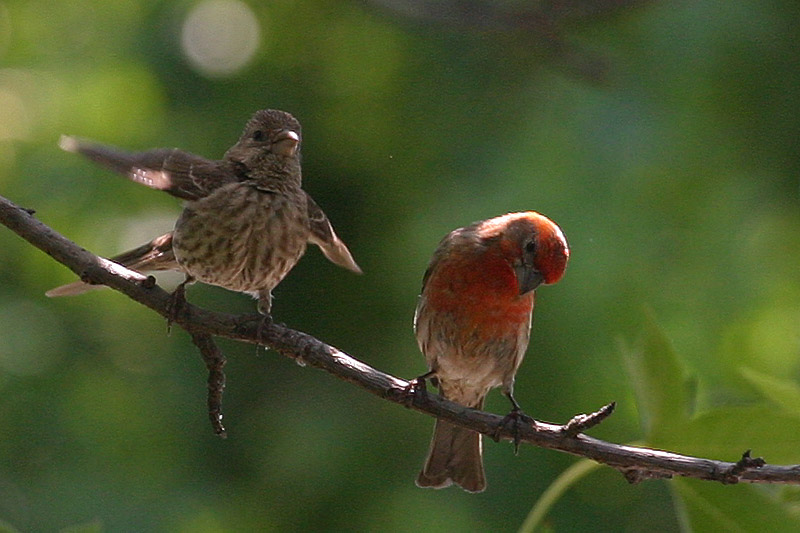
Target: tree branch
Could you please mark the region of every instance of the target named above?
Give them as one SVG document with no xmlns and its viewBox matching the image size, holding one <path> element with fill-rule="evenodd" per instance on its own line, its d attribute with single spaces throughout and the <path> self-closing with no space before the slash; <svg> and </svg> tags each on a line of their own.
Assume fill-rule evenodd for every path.
<svg viewBox="0 0 800 533">
<path fill-rule="evenodd" d="M 191 333 L 193 343 L 197 346 L 200 351 L 209 372 L 208 381 L 208 391 L 207 402 L 209 418 L 215 433 L 222 438 L 226 438 L 227 434 L 222 422 L 222 397 L 225 385 L 225 376 L 223 370 L 227 360 L 214 341 L 211 335 L 204 333 Z"/>
<path fill-rule="evenodd" d="M 514 32 L 518 36 L 537 46 L 551 57 L 551 61 L 570 74 L 591 82 L 599 83 L 607 80 L 610 64 L 606 58 L 572 42 L 566 35 L 566 28 L 577 23 L 597 23 L 607 18 L 652 2 L 652 0 L 569 0 L 525 2 L 490 1 L 482 0 L 363 0 L 379 12 L 389 14 L 396 18 L 420 24 L 446 26 L 468 31 L 504 33 Z"/>
<path fill-rule="evenodd" d="M 375 395 L 424 413 L 505 441 L 519 441 L 584 457 L 616 468 L 632 483 L 651 478 L 668 478 L 676 475 L 726 483 L 742 482 L 800 484 L 800 465 L 768 465 L 762 459 L 750 457 L 748 449 L 737 463 L 687 456 L 660 450 L 615 444 L 590 437 L 580 433 L 602 421 L 613 409 L 613 403 L 590 415 L 578 415 L 565 425 L 556 425 L 537 421 L 534 426 L 522 424 L 516 431 L 504 423 L 504 417 L 465 407 L 420 390 L 412 393 L 412 383 L 384 373 L 309 335 L 274 323 L 264 323 L 261 315 L 251 314 L 238 316 L 208 311 L 187 303 L 176 313 L 170 311 L 171 296 L 153 283 L 153 279 L 131 271 L 86 251 L 34 218 L 32 211 L 20 208 L 0 195 L 0 222 L 74 272 L 84 280 L 109 286 L 174 322 L 187 331 L 200 350 L 209 371 L 209 415 L 216 433 L 225 436 L 220 409 L 224 378 L 222 369 L 226 361 L 211 337 L 218 336 L 255 344 L 263 344 L 302 364 L 322 369 Z"/>
</svg>

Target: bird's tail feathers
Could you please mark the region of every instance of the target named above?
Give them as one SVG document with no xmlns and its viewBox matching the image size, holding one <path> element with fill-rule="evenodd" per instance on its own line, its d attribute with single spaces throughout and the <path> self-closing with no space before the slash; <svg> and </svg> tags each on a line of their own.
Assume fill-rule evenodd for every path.
<svg viewBox="0 0 800 533">
<path fill-rule="evenodd" d="M 472 493 L 482 492 L 486 487 L 486 483 L 482 457 L 482 439 L 481 434 L 452 424 L 446 421 L 437 419 L 426 462 L 416 481 L 417 486 L 424 488 L 445 488 L 455 483 L 465 490 Z M 480 409 L 483 405 L 483 396 L 472 406 Z"/>
<path fill-rule="evenodd" d="M 44 294 L 48 297 L 57 297 L 77 295 L 97 289 L 105 288 L 105 285 L 99 285 L 91 284 L 80 281 L 75 282 L 60 286 L 50 290 Z"/>
<path fill-rule="evenodd" d="M 143 245 L 113 257 L 109 260 L 136 271 L 149 271 L 180 270 L 172 248 L 173 233 L 169 233 L 162 235 Z M 104 287 L 104 285 L 90 284 L 79 280 L 47 291 L 45 295 L 49 297 L 56 297 L 76 295 Z"/>
</svg>

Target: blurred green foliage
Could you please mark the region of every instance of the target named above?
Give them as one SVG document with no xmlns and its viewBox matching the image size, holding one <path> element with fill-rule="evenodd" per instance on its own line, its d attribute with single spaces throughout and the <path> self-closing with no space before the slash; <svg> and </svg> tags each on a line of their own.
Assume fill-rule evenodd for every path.
<svg viewBox="0 0 800 533">
<path fill-rule="evenodd" d="M 614 442 L 639 441 L 678 452 L 736 461 L 748 447 L 771 463 L 800 463 L 800 55 L 796 37 L 800 14 L 796 1 L 763 0 L 650 3 L 565 28 L 570 54 L 558 54 L 523 30 L 486 30 L 419 22 L 365 3 L 332 1 L 248 3 L 258 33 L 255 53 L 233 72 L 214 71 L 216 47 L 224 49 L 226 16 L 207 19 L 211 66 L 190 59 L 181 36 L 201 2 L 0 0 L 0 194 L 37 211 L 38 218 L 93 252 L 109 256 L 169 229 L 181 207 L 173 198 L 122 180 L 55 145 L 62 132 L 134 149 L 171 145 L 217 158 L 234 142 L 252 111 L 270 106 L 290 111 L 304 124 L 304 185 L 325 210 L 365 271 L 360 278 L 331 265 L 313 248 L 275 292 L 275 319 L 316 336 L 387 372 L 410 378 L 426 370 L 410 327 L 422 273 L 438 240 L 453 228 L 509 211 L 533 209 L 550 216 L 564 228 L 574 254 L 563 282 L 540 290 L 530 352 L 517 378 L 517 397 L 532 416 L 560 422 L 616 399 L 619 410 L 591 433 Z M 0 524 L 20 530 L 127 531 L 361 530 L 366 531 L 509 531 L 518 528 L 541 494 L 576 460 L 557 452 L 485 443 L 489 489 L 481 495 L 417 489 L 412 482 L 426 452 L 432 421 L 269 352 L 221 340 L 229 360 L 225 410 L 229 439 L 215 438 L 205 416 L 205 369 L 188 336 L 178 329 L 169 337 L 162 319 L 108 289 L 64 300 L 47 300 L 42 293 L 74 276 L 8 231 L 0 231 Z M 797 530 L 799 494 L 788 488 L 717 485 L 690 480 L 652 481 L 631 487 L 615 471 L 599 467 L 570 486 L 547 513 L 545 527 L 555 531 Z M 216 288 L 197 285 L 188 291 L 191 302 L 220 311 L 253 312 L 251 299 Z M 575 65 L 607 62 L 608 72 L 599 84 Z M 502 414 L 507 404 L 497 393 L 487 407 Z"/>
</svg>

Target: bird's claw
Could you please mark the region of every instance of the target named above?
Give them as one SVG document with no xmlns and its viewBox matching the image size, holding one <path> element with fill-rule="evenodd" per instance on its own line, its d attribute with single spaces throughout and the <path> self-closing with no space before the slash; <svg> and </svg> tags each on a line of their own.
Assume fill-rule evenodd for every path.
<svg viewBox="0 0 800 533">
<path fill-rule="evenodd" d="M 415 398 L 419 393 L 427 394 L 427 385 L 426 380 L 431 379 L 435 373 L 431 371 L 409 381 L 405 387 L 399 389 L 399 397 L 401 402 L 405 407 L 410 408 L 413 404 Z"/>
<path fill-rule="evenodd" d="M 263 314 L 258 326 L 256 330 L 257 348 L 263 345 L 262 341 L 264 332 L 271 327 L 274 323 L 272 316 L 269 314 Z"/>
<path fill-rule="evenodd" d="M 424 379 L 416 378 L 417 379 L 410 380 L 406 386 L 400 390 L 400 394 L 403 405 L 407 408 L 411 407 L 417 394 L 427 392 L 427 387 Z"/>
<path fill-rule="evenodd" d="M 496 442 L 499 442 L 501 434 L 512 426 L 510 430 L 513 436 L 514 450 L 516 456 L 518 453 L 520 442 L 521 442 L 519 432 L 521 423 L 527 424 L 533 426 L 537 425 L 536 424 L 535 420 L 518 408 L 513 408 L 501 421 L 496 430 L 493 437 Z"/>
</svg>

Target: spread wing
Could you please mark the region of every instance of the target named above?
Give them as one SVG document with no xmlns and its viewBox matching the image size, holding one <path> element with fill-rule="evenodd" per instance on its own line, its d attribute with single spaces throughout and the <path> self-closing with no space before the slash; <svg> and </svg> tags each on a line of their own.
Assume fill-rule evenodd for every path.
<svg viewBox="0 0 800 533">
<path fill-rule="evenodd" d="M 154 189 L 163 190 L 181 199 L 194 200 L 207 196 L 213 190 L 227 183 L 238 180 L 228 161 L 211 160 L 176 149 L 158 149 L 142 152 L 132 153 L 68 136 L 62 136 L 59 146 L 66 151 L 79 153 L 104 166 L 127 177 L 128 179 Z"/>
<path fill-rule="evenodd" d="M 339 239 L 326 215 L 311 197 L 306 194 L 308 210 L 308 215 L 311 233 L 308 241 L 319 246 L 325 256 L 332 262 L 342 267 L 357 273 L 362 273 L 362 271 L 353 258 L 346 245 Z"/>
</svg>

